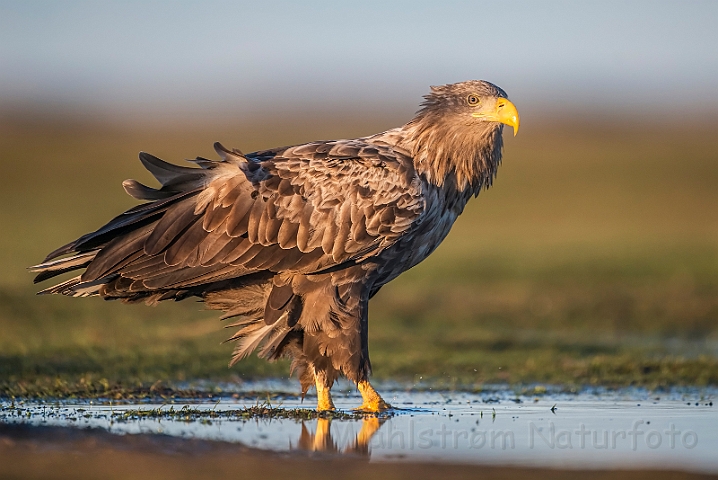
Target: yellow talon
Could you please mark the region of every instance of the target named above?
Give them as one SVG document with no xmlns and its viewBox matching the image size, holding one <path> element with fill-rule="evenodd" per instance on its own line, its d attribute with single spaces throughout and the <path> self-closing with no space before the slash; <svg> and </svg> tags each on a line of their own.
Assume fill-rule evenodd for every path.
<svg viewBox="0 0 718 480">
<path fill-rule="evenodd" d="M 363 399 L 363 404 L 354 410 L 357 412 L 378 413 L 392 408 L 390 404 L 386 403 L 374 388 L 370 384 L 368 381 L 360 381 L 357 385 Z"/>
</svg>

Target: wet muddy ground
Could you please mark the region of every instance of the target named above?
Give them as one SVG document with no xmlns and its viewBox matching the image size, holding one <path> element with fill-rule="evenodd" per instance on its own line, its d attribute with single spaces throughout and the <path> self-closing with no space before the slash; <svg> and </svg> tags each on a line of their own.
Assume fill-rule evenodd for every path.
<svg viewBox="0 0 718 480">
<path fill-rule="evenodd" d="M 324 455 L 368 458 L 372 462 L 430 462 L 503 466 L 583 469 L 632 469 L 677 470 L 718 475 L 718 411 L 714 405 L 718 397 L 716 389 L 678 389 L 660 392 L 635 389 L 617 390 L 586 390 L 578 392 L 545 391 L 540 388 L 520 393 L 500 388 L 476 392 L 421 391 L 384 385 L 383 394 L 396 409 L 377 417 L 353 414 L 351 409 L 360 404 L 360 397 L 345 385 L 338 385 L 335 402 L 339 411 L 334 414 L 318 415 L 312 411 L 314 398 L 309 396 L 304 400 L 291 393 L 291 385 L 271 383 L 246 384 L 235 392 L 225 388 L 211 399 L 157 399 L 138 404 L 103 401 L 47 401 L 39 402 L 5 399 L 0 404 L 1 424 L 100 430 L 118 435 L 161 435 L 173 438 L 223 442 L 271 452 L 320 452 Z"/>
</svg>

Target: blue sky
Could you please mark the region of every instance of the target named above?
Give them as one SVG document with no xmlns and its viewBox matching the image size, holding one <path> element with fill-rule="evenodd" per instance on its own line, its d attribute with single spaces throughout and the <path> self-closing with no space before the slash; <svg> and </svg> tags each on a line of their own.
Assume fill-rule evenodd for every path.
<svg viewBox="0 0 718 480">
<path fill-rule="evenodd" d="M 28 102 L 105 110 L 128 114 L 157 110 L 180 112 L 189 109 L 217 110 L 300 109 L 312 105 L 371 107 L 377 105 L 415 106 L 429 85 L 479 78 L 501 85 L 518 104 L 555 110 L 590 107 L 601 110 L 636 108 L 658 112 L 687 108 L 718 109 L 718 1 L 545 1 L 444 1 L 278 2 L 178 1 L 0 1 L 0 106 Z"/>
</svg>

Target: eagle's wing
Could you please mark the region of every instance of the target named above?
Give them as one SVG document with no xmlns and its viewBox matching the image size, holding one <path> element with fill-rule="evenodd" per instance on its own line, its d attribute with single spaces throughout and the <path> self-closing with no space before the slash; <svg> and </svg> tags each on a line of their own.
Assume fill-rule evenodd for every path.
<svg viewBox="0 0 718 480">
<path fill-rule="evenodd" d="M 239 244 L 223 257 L 211 257 L 207 254 L 196 257 L 200 264 L 221 262 L 274 271 L 293 270 L 308 273 L 371 256 L 388 247 L 409 230 L 424 210 L 424 200 L 420 183 L 409 158 L 386 148 L 355 141 L 313 143 L 290 148 L 271 158 L 267 158 L 271 153 L 258 153 L 259 162 L 247 162 L 247 172 L 228 181 L 213 182 L 200 196 L 197 208 L 204 208 L 203 230 Z M 264 252 L 261 260 L 253 253 L 243 253 L 244 247 Z M 296 265 L 292 264 L 294 256 L 303 258 Z M 170 264 L 178 258 L 170 258 Z"/>
<path fill-rule="evenodd" d="M 247 155 L 215 145 L 222 160 L 215 161 L 199 158 L 194 161 L 203 168 L 178 167 L 143 153 L 140 159 L 164 186 L 157 191 L 131 180 L 124 183 L 129 194 L 152 202 L 131 209 L 94 233 L 86 235 L 51 254 L 46 261 L 65 253 L 78 252 L 74 257 L 41 265 L 56 264 L 53 271 L 36 267 L 43 279 L 76 268 L 87 267 L 83 275 L 64 287 L 67 294 L 109 293 L 110 284 L 120 294 L 186 288 L 263 271 L 313 273 L 365 260 L 388 248 L 420 222 L 425 205 L 421 182 L 409 157 L 389 147 L 355 140 L 313 143 Z"/>
</svg>

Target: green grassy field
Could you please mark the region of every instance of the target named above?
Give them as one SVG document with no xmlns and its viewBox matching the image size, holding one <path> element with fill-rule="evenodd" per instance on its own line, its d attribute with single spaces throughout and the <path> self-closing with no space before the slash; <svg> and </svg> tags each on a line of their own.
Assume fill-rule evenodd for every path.
<svg viewBox="0 0 718 480">
<path fill-rule="evenodd" d="M 507 138 L 504 162 L 494 187 L 471 202 L 445 242 L 432 257 L 382 290 L 370 306 L 370 347 L 375 377 L 478 388 L 487 383 L 585 385 L 717 385 L 718 377 L 718 129 L 597 123 L 565 124 L 525 118 L 520 136 Z M 316 139 L 364 135 L 390 127 L 392 123 L 337 123 L 335 118 L 302 123 L 298 130 L 288 119 L 271 128 L 271 122 L 217 126 L 141 127 L 7 120 L 0 124 L 0 203 L 0 395 L 69 394 L 92 395 L 119 388 L 124 391 L 197 378 L 218 381 L 288 375 L 287 363 L 270 364 L 251 358 L 230 369 L 226 368 L 233 345 L 220 343 L 231 333 L 222 329 L 217 315 L 192 300 L 152 308 L 91 299 L 37 297 L 26 267 L 40 261 L 47 252 L 95 228 L 135 202 L 121 190 L 120 182 L 127 177 L 152 182 L 137 160 L 137 152 L 143 149 L 172 162 L 197 155 L 214 156 L 211 146 L 215 140 L 246 151 Z"/>
</svg>

